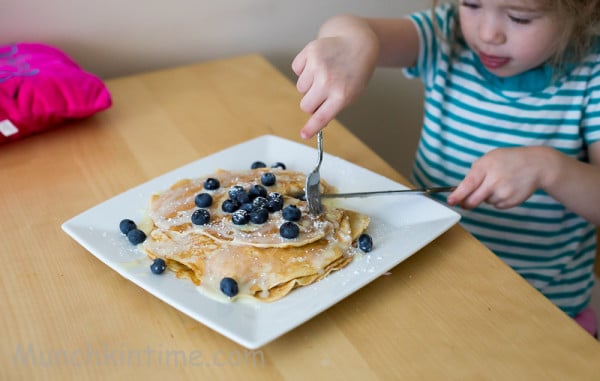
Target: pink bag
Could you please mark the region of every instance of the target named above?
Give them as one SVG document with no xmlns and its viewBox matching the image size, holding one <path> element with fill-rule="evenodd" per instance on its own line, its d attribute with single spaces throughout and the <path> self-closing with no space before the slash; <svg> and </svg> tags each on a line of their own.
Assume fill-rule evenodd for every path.
<svg viewBox="0 0 600 381">
<path fill-rule="evenodd" d="M 0 46 L 0 144 L 27 136 L 56 126 L 67 120 L 88 117 L 111 106 L 111 96 L 104 83 L 97 77 L 84 71 L 69 57 L 57 48 L 38 43 L 18 43 L 9 45 Z"/>
</svg>

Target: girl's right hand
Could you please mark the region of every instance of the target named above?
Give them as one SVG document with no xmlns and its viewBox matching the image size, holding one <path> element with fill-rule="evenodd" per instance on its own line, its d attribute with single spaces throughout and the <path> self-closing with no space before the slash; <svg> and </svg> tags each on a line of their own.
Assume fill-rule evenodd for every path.
<svg viewBox="0 0 600 381">
<path fill-rule="evenodd" d="M 366 23 L 357 18 L 347 16 L 332 20 L 322 28 L 319 38 L 309 43 L 295 58 L 292 63 L 292 69 L 298 75 L 297 86 L 298 91 L 304 95 L 300 104 L 300 108 L 311 116 L 301 131 L 302 138 L 306 139 L 310 138 L 327 125 L 346 106 L 356 100 L 366 86 L 375 68 L 378 54 L 377 38 Z M 331 33 L 337 29 L 340 33 Z"/>
</svg>

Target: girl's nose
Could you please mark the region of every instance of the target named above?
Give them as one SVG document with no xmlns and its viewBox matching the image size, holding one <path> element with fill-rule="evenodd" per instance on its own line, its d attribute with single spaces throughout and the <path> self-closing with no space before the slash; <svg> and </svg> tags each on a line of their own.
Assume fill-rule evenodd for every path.
<svg viewBox="0 0 600 381">
<path fill-rule="evenodd" d="M 502 44 L 506 41 L 506 36 L 502 27 L 500 23 L 495 20 L 491 20 L 488 18 L 483 21 L 480 25 L 479 32 L 479 36 L 482 42 L 495 45 Z"/>
</svg>

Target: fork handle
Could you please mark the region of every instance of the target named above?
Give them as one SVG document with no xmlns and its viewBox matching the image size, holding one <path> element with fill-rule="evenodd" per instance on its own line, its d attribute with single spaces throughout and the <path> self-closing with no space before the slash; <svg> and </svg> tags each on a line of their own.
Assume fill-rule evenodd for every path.
<svg viewBox="0 0 600 381">
<path fill-rule="evenodd" d="M 317 136 L 317 141 L 318 159 L 318 163 L 316 167 L 318 171 L 319 167 L 320 168 L 323 158 L 323 134 L 322 130 L 319 130 Z"/>
</svg>

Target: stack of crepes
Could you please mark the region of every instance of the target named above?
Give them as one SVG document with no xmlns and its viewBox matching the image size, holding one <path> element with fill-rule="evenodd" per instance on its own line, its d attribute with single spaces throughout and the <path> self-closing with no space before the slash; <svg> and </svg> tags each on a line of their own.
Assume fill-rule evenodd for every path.
<svg viewBox="0 0 600 381">
<path fill-rule="evenodd" d="M 282 298 L 296 287 L 309 285 L 346 266 L 352 261 L 357 252 L 355 241 L 369 224 L 369 217 L 357 212 L 337 208 L 330 204 L 325 206 L 325 212 L 318 216 L 310 215 L 305 201 L 295 197 L 303 193 L 305 174 L 282 169 L 261 168 L 243 171 L 233 171 L 219 170 L 209 175 L 193 179 L 180 180 L 165 191 L 152 197 L 148 211 L 152 229 L 142 247 L 150 258 L 163 258 L 169 269 L 175 271 L 178 277 L 188 278 L 202 288 L 219 293 L 219 282 L 226 277 L 233 278 L 239 286 L 238 297 L 249 297 L 264 301 L 272 301 Z M 283 195 L 284 206 L 295 204 L 302 212 L 300 220 L 296 222 L 300 231 L 297 238 L 290 239 L 280 236 L 279 228 L 284 221 L 281 210 L 269 213 L 269 219 L 263 224 L 250 223 L 243 225 L 233 225 L 231 213 L 222 212 L 221 205 L 229 196 L 228 192 L 231 187 L 240 185 L 247 189 L 256 184 L 261 184 L 261 175 L 268 171 L 276 175 L 275 185 L 265 187 L 269 193 L 276 192 Z M 203 192 L 211 194 L 213 201 L 212 205 L 206 208 L 210 213 L 210 222 L 203 225 L 192 225 L 191 215 L 198 208 L 195 204 L 195 195 Z M 206 178 L 217 178 L 221 186 L 214 190 L 203 189 Z M 332 191 L 332 187 L 322 180 L 322 191 Z"/>
</svg>

